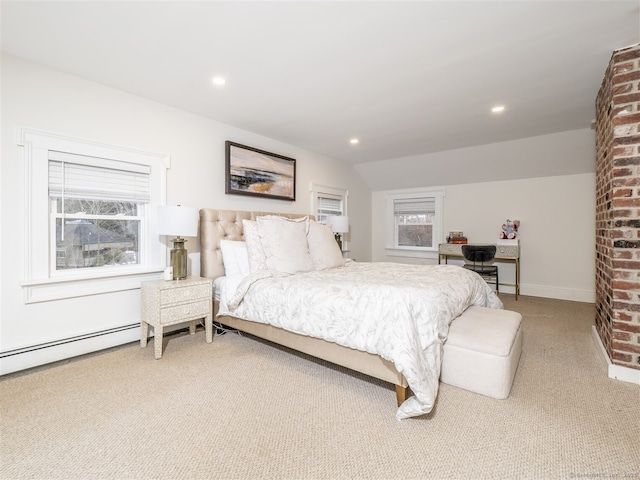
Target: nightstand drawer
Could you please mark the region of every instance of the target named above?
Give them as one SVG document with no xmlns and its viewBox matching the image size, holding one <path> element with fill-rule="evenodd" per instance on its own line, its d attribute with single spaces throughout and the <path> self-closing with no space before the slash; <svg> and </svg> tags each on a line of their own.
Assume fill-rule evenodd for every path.
<svg viewBox="0 0 640 480">
<path fill-rule="evenodd" d="M 165 289 L 161 290 L 160 295 L 160 305 L 163 306 L 177 303 L 181 303 L 200 298 L 209 298 L 211 295 L 211 285 L 207 283 L 203 283 L 199 285 L 185 285 L 184 287 Z"/>
<path fill-rule="evenodd" d="M 182 305 L 162 308 L 160 311 L 160 323 L 169 323 L 179 319 L 193 317 L 205 316 L 209 314 L 211 310 L 212 300 L 201 300 L 203 301 L 194 302 Z"/>
</svg>

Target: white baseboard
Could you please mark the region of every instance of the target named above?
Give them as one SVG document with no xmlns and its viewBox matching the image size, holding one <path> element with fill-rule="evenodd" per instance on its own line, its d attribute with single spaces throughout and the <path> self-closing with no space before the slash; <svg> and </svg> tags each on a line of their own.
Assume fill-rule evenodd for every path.
<svg viewBox="0 0 640 480">
<path fill-rule="evenodd" d="M 595 291 L 581 290 L 557 287 L 524 284 L 520 284 L 520 295 L 539 297 L 580 302 L 589 303 L 595 303 Z"/>
<path fill-rule="evenodd" d="M 600 351 L 608 366 L 608 377 L 622 381 L 635 384 L 640 385 L 640 370 L 638 370 L 622 366 L 613 364 L 610 359 L 597 331 L 597 330 L 594 324 L 592 327 L 592 337 Z"/>
</svg>

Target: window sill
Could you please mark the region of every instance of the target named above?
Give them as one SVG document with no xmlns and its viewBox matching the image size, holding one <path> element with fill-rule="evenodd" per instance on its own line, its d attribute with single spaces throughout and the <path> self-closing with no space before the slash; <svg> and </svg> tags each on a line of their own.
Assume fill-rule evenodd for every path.
<svg viewBox="0 0 640 480">
<path fill-rule="evenodd" d="M 141 281 L 154 280 L 161 278 L 162 267 L 154 267 L 131 270 L 124 272 L 111 272 L 97 276 L 72 276 L 74 277 L 36 279 L 21 282 L 23 290 L 25 304 L 42 302 L 122 291 L 128 290 L 139 289 Z"/>
<path fill-rule="evenodd" d="M 438 253 L 437 249 L 429 250 L 424 250 L 402 249 L 390 247 L 385 248 L 388 256 L 404 257 L 415 258 L 438 259 Z"/>
</svg>

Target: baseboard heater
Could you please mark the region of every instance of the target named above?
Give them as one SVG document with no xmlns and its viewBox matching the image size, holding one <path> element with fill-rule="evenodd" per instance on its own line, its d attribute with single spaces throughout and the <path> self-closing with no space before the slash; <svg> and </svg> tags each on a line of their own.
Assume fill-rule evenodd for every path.
<svg viewBox="0 0 640 480">
<path fill-rule="evenodd" d="M 127 344 L 140 341 L 140 323 L 136 322 L 131 324 L 37 344 L 26 347 L 0 352 L 0 375 L 3 375 L 61 361 L 91 353 Z M 182 325 L 176 325 L 174 329 L 167 331 L 164 335 L 170 335 L 189 330 Z"/>
<path fill-rule="evenodd" d="M 55 347 L 71 343 L 121 332 L 141 327 L 139 322 L 132 324 L 118 327 L 85 334 L 43 343 L 4 352 L 0 352 L 0 359 L 16 355 L 33 352 L 39 350 Z"/>
</svg>

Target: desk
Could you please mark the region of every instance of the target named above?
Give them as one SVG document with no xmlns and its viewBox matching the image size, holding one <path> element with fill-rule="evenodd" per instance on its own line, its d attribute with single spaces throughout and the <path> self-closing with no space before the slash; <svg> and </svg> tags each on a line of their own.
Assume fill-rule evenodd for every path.
<svg viewBox="0 0 640 480">
<path fill-rule="evenodd" d="M 501 283 L 500 285 L 513 286 L 515 287 L 515 298 L 518 300 L 520 284 L 520 251 L 519 244 L 514 245 L 496 245 L 497 249 L 495 259 L 498 260 L 513 262 L 515 265 L 515 284 L 505 284 Z M 439 265 L 444 258 L 444 264 L 448 263 L 448 257 L 455 257 L 464 258 L 462 252 L 462 244 L 448 244 L 439 244 L 438 253 L 438 261 Z"/>
</svg>

